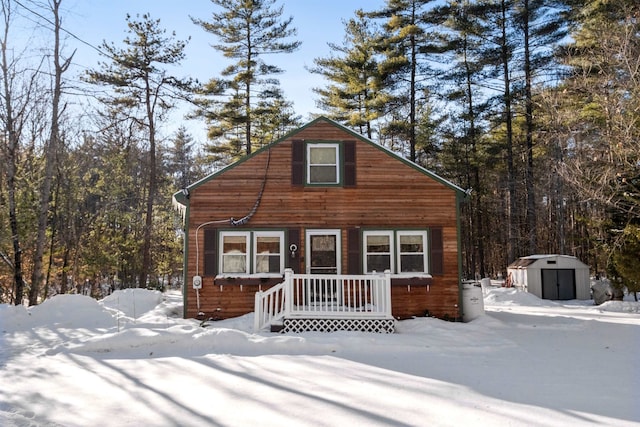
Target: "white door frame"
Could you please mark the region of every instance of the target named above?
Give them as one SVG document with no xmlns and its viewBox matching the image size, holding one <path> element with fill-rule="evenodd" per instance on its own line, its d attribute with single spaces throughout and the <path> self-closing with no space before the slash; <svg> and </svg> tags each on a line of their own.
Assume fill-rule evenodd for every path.
<svg viewBox="0 0 640 427">
<path fill-rule="evenodd" d="M 342 262 L 341 249 L 341 229 L 307 229 L 305 232 L 305 270 L 307 274 L 311 274 L 311 236 L 324 235 L 332 235 L 336 237 L 336 274 L 341 274 L 341 266 Z"/>
</svg>

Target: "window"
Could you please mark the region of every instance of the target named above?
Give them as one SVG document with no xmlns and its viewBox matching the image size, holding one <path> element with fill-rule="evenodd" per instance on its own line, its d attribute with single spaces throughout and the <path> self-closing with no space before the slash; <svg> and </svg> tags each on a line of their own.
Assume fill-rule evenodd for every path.
<svg viewBox="0 0 640 427">
<path fill-rule="evenodd" d="M 426 232 L 421 231 L 405 232 L 397 232 L 398 260 L 398 273 L 402 273 L 427 272 Z"/>
<path fill-rule="evenodd" d="M 366 272 L 384 272 L 385 270 L 389 270 L 393 271 L 393 259 L 392 255 L 393 243 L 393 232 L 383 232 L 375 231 L 373 232 L 364 232 L 363 236 L 364 244 L 364 266 Z"/>
<path fill-rule="evenodd" d="M 355 187 L 357 183 L 356 176 L 357 163 L 356 154 L 356 141 L 324 142 L 320 141 L 312 142 L 306 142 L 302 140 L 292 140 L 291 149 L 291 185 L 296 186 L 341 186 L 346 188 Z"/>
<path fill-rule="evenodd" d="M 284 269 L 284 240 L 282 232 L 254 232 L 255 263 L 254 273 L 281 273 Z"/>
<path fill-rule="evenodd" d="M 379 230 L 363 231 L 363 252 L 364 269 L 366 273 L 389 271 L 396 274 L 419 273 L 429 273 L 427 232 L 420 230 L 403 230 L 399 231 Z"/>
<path fill-rule="evenodd" d="M 245 274 L 249 272 L 248 241 L 249 233 L 234 233 L 229 232 L 225 233 L 221 233 L 221 265 L 220 272 L 224 274 L 233 273 L 243 273 Z"/>
<path fill-rule="evenodd" d="M 222 231 L 220 235 L 220 274 L 270 274 L 281 274 L 284 270 L 284 232 L 278 231 L 268 231 L 226 232 Z"/>
<path fill-rule="evenodd" d="M 340 181 L 340 175 L 339 144 L 329 144 L 319 143 L 317 144 L 307 144 L 307 182 L 310 184 L 338 184 Z"/>
</svg>

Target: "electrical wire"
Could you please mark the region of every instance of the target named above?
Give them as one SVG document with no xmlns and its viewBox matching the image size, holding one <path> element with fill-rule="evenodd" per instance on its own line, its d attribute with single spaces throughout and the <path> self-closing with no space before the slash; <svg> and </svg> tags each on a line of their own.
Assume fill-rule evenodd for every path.
<svg viewBox="0 0 640 427">
<path fill-rule="evenodd" d="M 263 195 L 267 180 L 271 156 L 271 146 L 268 149 L 267 163 L 266 161 L 264 176 L 262 181 L 261 188 L 259 192 L 255 203 L 249 213 L 239 220 L 235 220 L 232 216 L 230 219 L 209 221 L 201 224 L 196 228 L 195 236 L 196 252 L 196 276 L 199 275 L 199 250 L 198 235 L 201 228 L 208 225 L 217 224 L 222 224 L 227 223 L 235 227 L 246 224 L 253 216 L 257 211 Z"/>
<path fill-rule="evenodd" d="M 249 213 L 239 220 L 235 220 L 231 218 L 231 226 L 237 226 L 246 224 L 256 212 L 260 204 L 264 191 L 266 185 L 268 169 L 269 169 L 271 154 L 271 146 L 268 150 L 267 162 L 265 168 L 265 172 L 260 191 L 258 194 L 256 201 L 253 207 Z"/>
</svg>

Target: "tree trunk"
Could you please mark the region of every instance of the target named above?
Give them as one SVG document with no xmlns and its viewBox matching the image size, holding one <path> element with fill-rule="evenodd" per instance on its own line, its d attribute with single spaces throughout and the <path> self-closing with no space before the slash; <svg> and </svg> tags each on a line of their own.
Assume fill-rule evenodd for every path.
<svg viewBox="0 0 640 427">
<path fill-rule="evenodd" d="M 518 213 L 516 197 L 516 183 L 514 163 L 513 146 L 513 138 L 510 81 L 510 71 L 509 62 L 510 58 L 507 41 L 507 7 L 504 0 L 501 2 L 502 10 L 502 16 L 501 29 L 502 33 L 501 42 L 501 58 L 503 69 L 504 90 L 503 94 L 504 104 L 504 117 L 506 128 L 507 181 L 508 204 L 507 208 L 508 242 L 508 254 L 507 265 L 516 259 L 519 254 L 518 243 Z"/>
<path fill-rule="evenodd" d="M 66 60 L 64 64 L 60 64 L 60 25 L 59 8 L 62 0 L 53 0 L 51 4 L 54 24 L 54 50 L 53 54 L 54 68 L 54 84 L 53 89 L 50 136 L 44 148 L 45 164 L 45 170 L 40 194 L 37 235 L 34 256 L 34 265 L 32 275 L 32 282 L 29 294 L 29 305 L 37 305 L 39 294 L 43 279 L 43 260 L 50 203 L 50 195 L 54 166 L 56 162 L 59 142 L 59 121 L 62 86 L 62 75 L 70 65 L 71 57 Z"/>
<path fill-rule="evenodd" d="M 139 276 L 138 287 L 146 287 L 149 273 L 151 268 L 151 243 L 152 231 L 153 209 L 157 184 L 156 155 L 155 123 L 152 102 L 151 89 L 149 85 L 150 77 L 147 76 L 146 105 L 149 134 L 149 188 L 147 193 L 145 223 L 143 235 L 142 260 L 142 265 Z"/>
<path fill-rule="evenodd" d="M 5 111 L 4 126 L 7 162 L 6 167 L 7 186 L 9 210 L 9 219 L 13 249 L 14 305 L 21 305 L 23 301 L 25 284 L 23 279 L 22 262 L 22 253 L 17 216 L 16 193 L 17 162 L 19 145 L 19 124 L 14 110 L 12 89 L 10 83 L 14 78 L 7 54 L 7 44 L 11 12 L 10 9 L 11 3 L 2 4 L 4 23 L 3 38 L 1 42 L 2 52 L 2 67 L 3 99 Z"/>
<path fill-rule="evenodd" d="M 12 236 L 12 241 L 14 256 L 13 262 L 14 284 L 14 305 L 21 305 L 24 295 L 25 284 L 23 279 L 22 264 L 22 253 L 19 234 L 16 207 L 15 193 L 16 163 L 16 157 L 17 143 L 15 133 L 9 130 L 9 148 L 8 153 L 9 161 L 7 167 L 7 181 L 9 205 L 9 219 Z M 10 112 L 7 117 L 11 117 Z M 10 106 L 6 109 L 10 110 Z"/>
<path fill-rule="evenodd" d="M 535 194 L 533 163 L 533 133 L 534 129 L 533 114 L 532 80 L 529 19 L 530 19 L 529 0 L 524 0 L 524 17 L 523 21 L 524 43 L 525 98 L 525 115 L 526 137 L 526 170 L 525 175 L 527 199 L 526 218 L 528 240 L 529 244 L 528 249 L 529 254 L 533 254 L 537 252 L 537 240 Z"/>
<path fill-rule="evenodd" d="M 415 36 L 411 34 L 410 38 L 411 52 L 411 66 L 410 89 L 410 107 L 409 127 L 410 136 L 409 134 L 410 144 L 410 161 L 416 163 L 416 90 L 417 48 Z M 412 23 L 415 23 L 416 19 L 415 14 L 415 2 L 412 5 Z"/>
</svg>

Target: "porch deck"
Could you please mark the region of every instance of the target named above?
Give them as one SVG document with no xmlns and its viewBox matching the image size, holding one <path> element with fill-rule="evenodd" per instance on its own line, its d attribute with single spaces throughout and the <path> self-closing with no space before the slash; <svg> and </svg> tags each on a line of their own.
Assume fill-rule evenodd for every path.
<svg viewBox="0 0 640 427">
<path fill-rule="evenodd" d="M 276 327 L 285 332 L 320 331 L 352 330 L 389 333 L 394 331 L 395 321 L 391 312 L 391 284 L 390 273 L 365 275 L 336 275 L 294 274 L 292 270 L 287 269 L 282 283 L 262 292 L 257 292 L 255 298 L 255 307 L 254 330 L 258 331 L 268 327 Z"/>
</svg>

